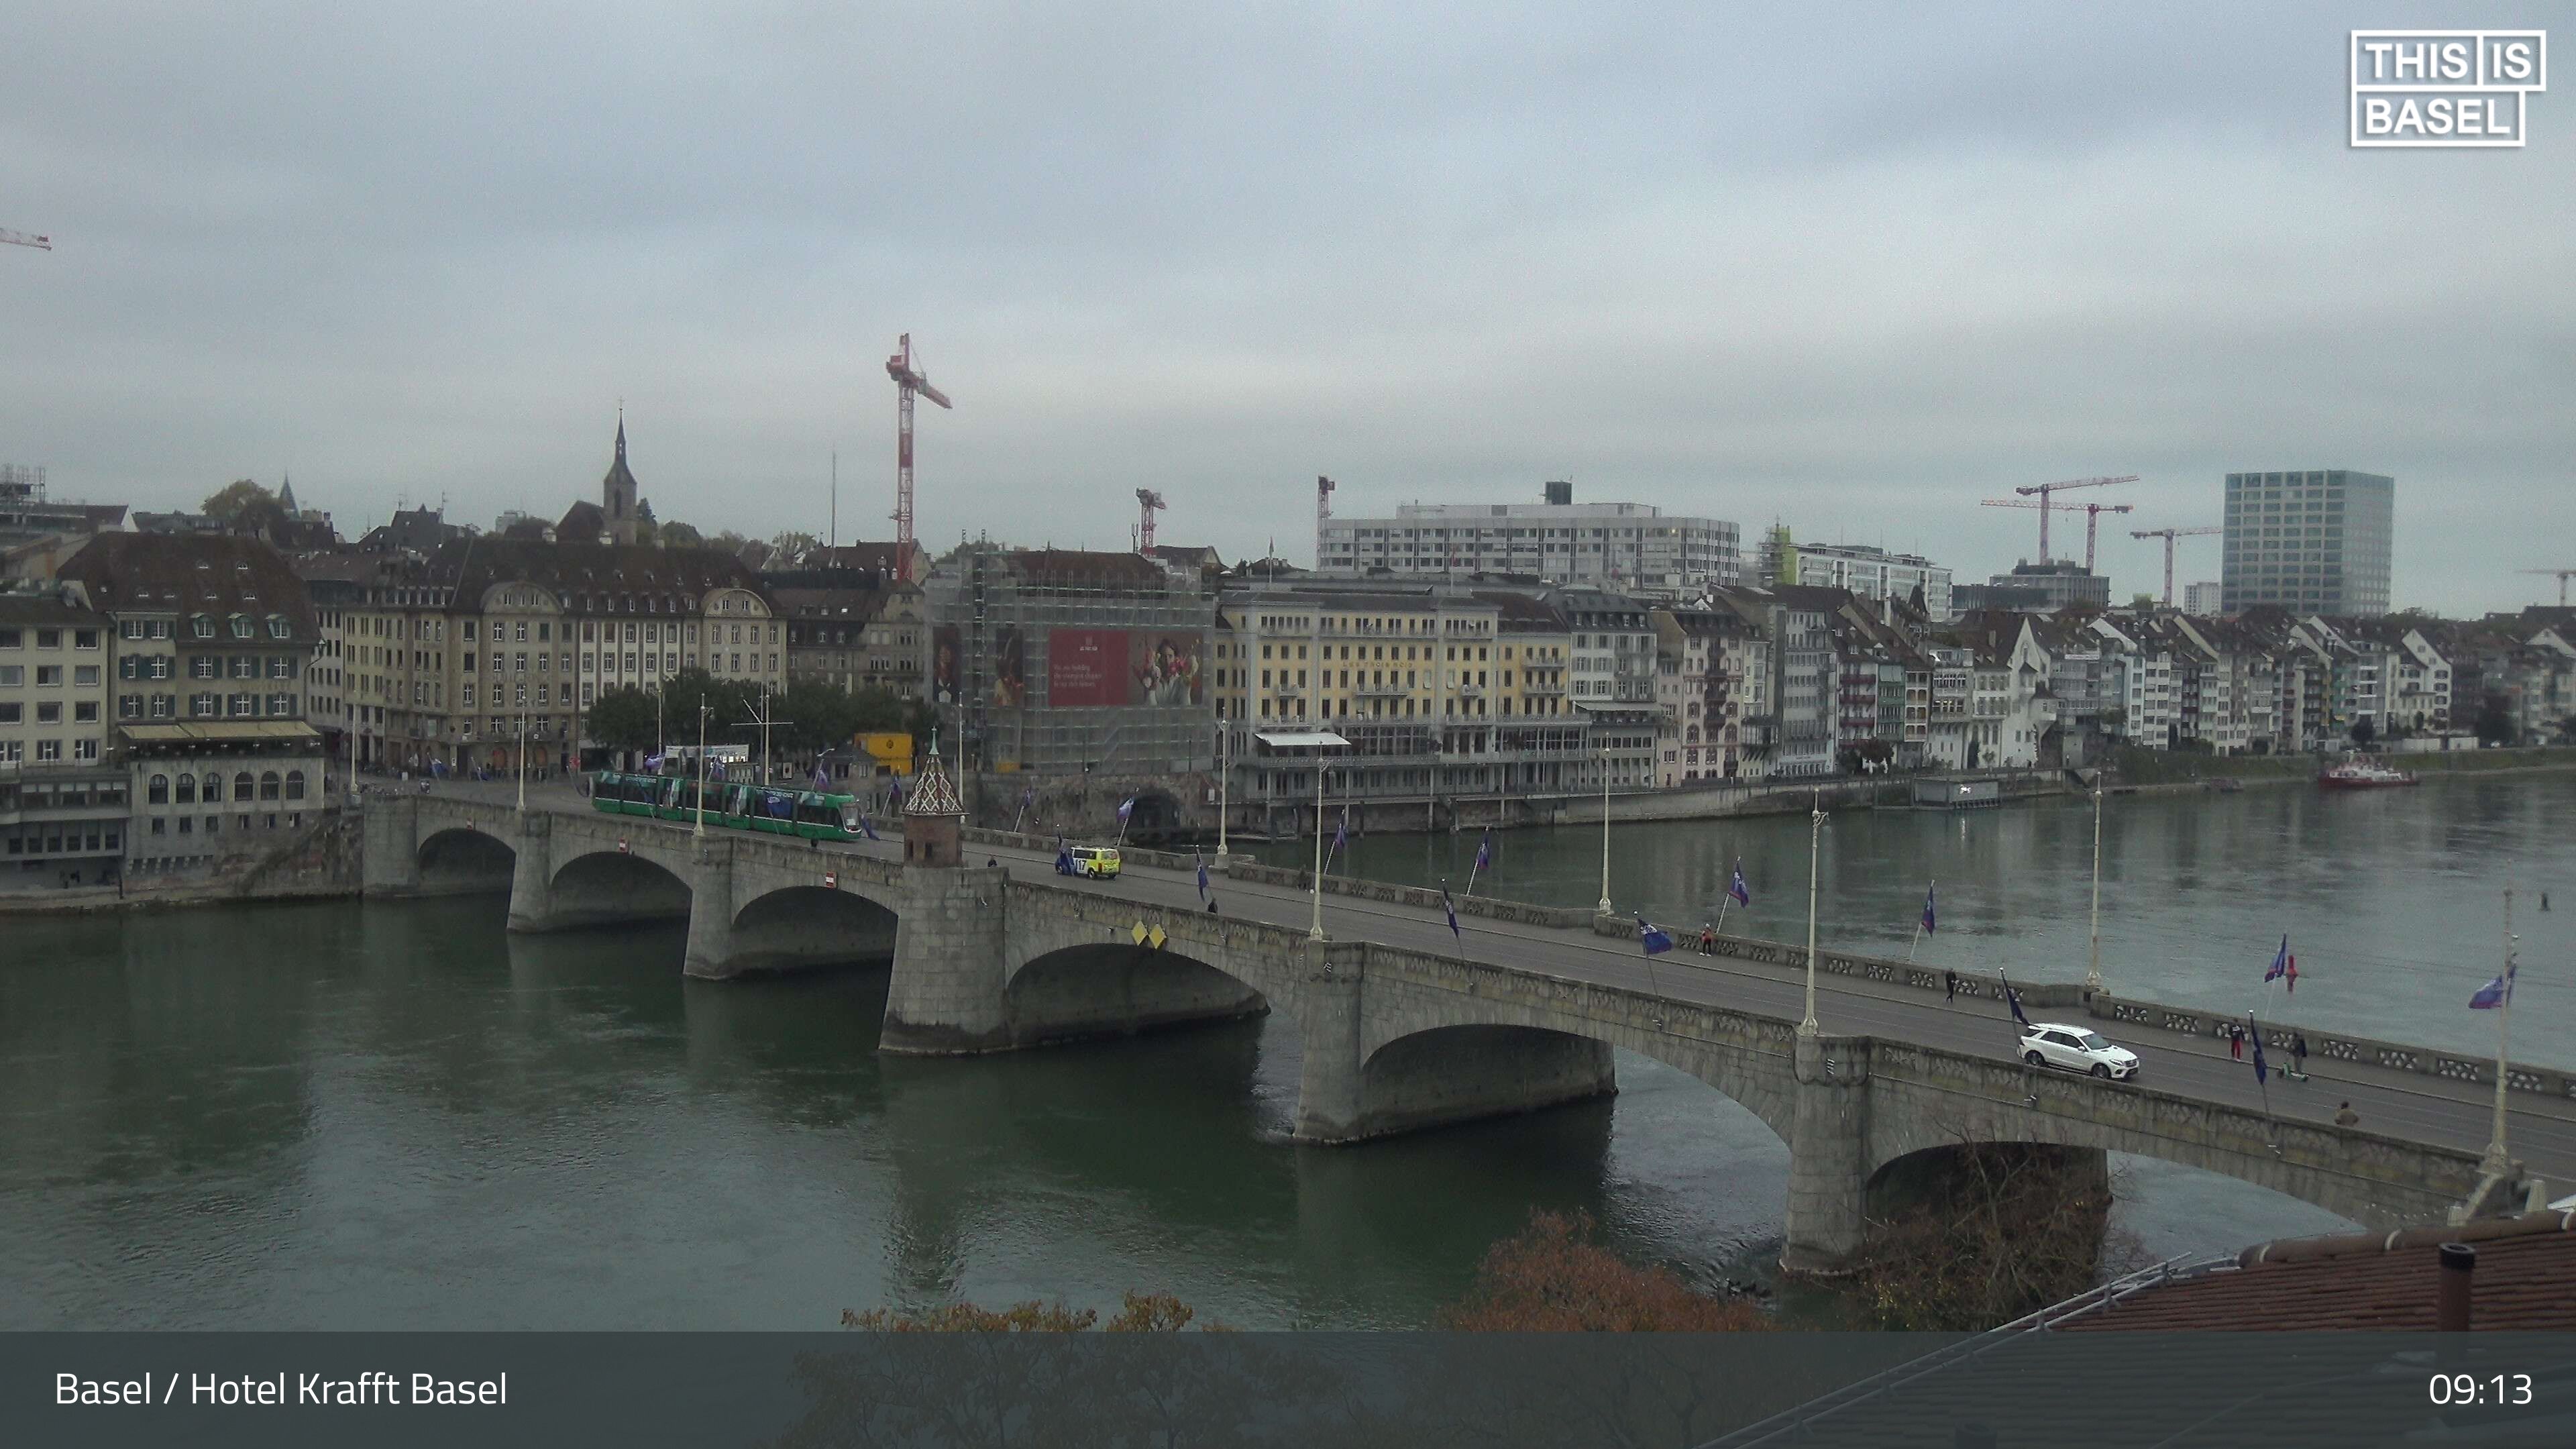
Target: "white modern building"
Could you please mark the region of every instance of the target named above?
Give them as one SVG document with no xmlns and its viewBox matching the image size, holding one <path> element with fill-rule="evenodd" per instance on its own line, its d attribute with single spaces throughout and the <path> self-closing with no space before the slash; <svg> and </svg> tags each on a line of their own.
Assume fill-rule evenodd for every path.
<svg viewBox="0 0 2576 1449">
<path fill-rule="evenodd" d="M 1560 584 L 1592 583 L 1655 598 L 1695 597 L 1705 586 L 1733 584 L 1740 574 L 1740 529 L 1733 521 L 1669 515 L 1653 505 L 1634 503 L 1574 503 L 1570 482 L 1548 482 L 1543 502 L 1510 504 L 1406 504 L 1392 517 L 1329 517 L 1319 521 L 1317 569 L 1326 574 L 1364 576 L 1382 571 L 1401 578 L 1499 573 L 1528 575 Z"/>
<path fill-rule="evenodd" d="M 2189 583 L 2183 587 L 2183 609 L 2186 614 L 2202 618 L 2216 617 L 2223 613 L 2223 585 L 2216 581 Z"/>
<path fill-rule="evenodd" d="M 1868 545 L 1792 543 L 1785 528 L 1777 530 L 1764 542 L 1761 584 L 1777 583 L 1842 589 L 1869 600 L 1909 602 L 1918 589 L 1922 592 L 1927 617 L 1936 623 L 1953 617 L 1952 571 L 1917 555 L 1894 553 Z"/>
</svg>

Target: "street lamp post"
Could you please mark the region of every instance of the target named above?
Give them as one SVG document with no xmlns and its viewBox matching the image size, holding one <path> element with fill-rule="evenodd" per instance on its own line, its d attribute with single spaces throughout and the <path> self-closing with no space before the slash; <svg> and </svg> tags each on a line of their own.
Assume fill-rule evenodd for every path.
<svg viewBox="0 0 2576 1449">
<path fill-rule="evenodd" d="M 2097 770 L 2094 792 L 2094 846 L 2091 915 L 2091 944 L 2085 991 L 2088 1000 L 2105 990 L 2100 964 L 2099 938 L 2103 793 L 2101 772 Z"/>
<path fill-rule="evenodd" d="M 705 751 L 705 734 L 706 718 L 712 706 L 702 701 L 700 711 L 698 772 L 695 820 L 693 835 L 699 837 L 705 836 L 705 794 L 707 779 L 707 767 Z"/>
<path fill-rule="evenodd" d="M 1818 961 L 1818 892 L 1821 827 L 1826 818 L 1818 791 L 1811 803 L 1810 903 L 1808 925 L 1808 944 L 1805 989 L 1805 1013 L 1798 1029 L 1799 1035 L 1812 1037 L 1820 1033 L 1816 1004 L 1816 977 Z"/>
<path fill-rule="evenodd" d="M 523 815 L 526 810 L 526 762 L 528 717 L 523 713 L 518 716 L 517 809 Z"/>
<path fill-rule="evenodd" d="M 1317 772 L 1315 834 L 1315 862 L 1312 880 L 1312 915 L 1309 939 L 1320 943 L 1326 939 L 1321 923 L 1321 886 L 1324 858 L 1324 839 L 1323 835 L 1325 758 L 1319 745 L 1315 757 Z"/>
<path fill-rule="evenodd" d="M 1600 896 L 1597 908 L 1599 915 L 1610 915 L 1613 909 L 1610 886 L 1610 754 L 1605 746 L 1599 751 L 1602 773 L 1602 862 Z"/>
<path fill-rule="evenodd" d="M 1219 700 L 1220 717 L 1217 726 L 1216 758 L 1220 784 L 1219 819 L 1219 839 L 1216 849 L 1216 856 L 1220 865 L 1226 864 L 1228 856 L 1227 831 L 1229 771 L 1226 747 L 1229 730 L 1222 716 L 1223 703 Z"/>
</svg>

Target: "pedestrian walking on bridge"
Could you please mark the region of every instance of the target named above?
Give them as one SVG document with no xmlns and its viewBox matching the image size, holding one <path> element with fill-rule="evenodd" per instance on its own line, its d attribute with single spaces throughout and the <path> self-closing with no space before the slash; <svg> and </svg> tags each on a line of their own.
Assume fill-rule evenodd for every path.
<svg viewBox="0 0 2576 1449">
<path fill-rule="evenodd" d="M 1955 1003 L 1958 986 L 1958 978 L 1954 969 L 1945 969 L 1945 986 L 1946 1000 L 1950 1003 Z"/>
</svg>

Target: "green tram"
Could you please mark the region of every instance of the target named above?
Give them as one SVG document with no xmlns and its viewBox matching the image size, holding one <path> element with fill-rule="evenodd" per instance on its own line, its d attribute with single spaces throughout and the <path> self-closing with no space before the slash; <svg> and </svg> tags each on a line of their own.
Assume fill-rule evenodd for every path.
<svg viewBox="0 0 2576 1449">
<path fill-rule="evenodd" d="M 857 841 L 869 839 L 857 799 L 848 795 L 709 781 L 706 791 L 705 818 L 709 826 L 819 840 Z M 646 817 L 681 823 L 695 823 L 699 806 L 699 781 L 683 777 L 601 772 L 592 778 L 593 809 L 605 813 Z"/>
</svg>

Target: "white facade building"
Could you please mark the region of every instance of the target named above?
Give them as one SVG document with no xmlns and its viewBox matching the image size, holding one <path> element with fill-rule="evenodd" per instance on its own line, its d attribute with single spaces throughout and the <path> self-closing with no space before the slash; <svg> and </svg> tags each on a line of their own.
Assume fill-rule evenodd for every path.
<svg viewBox="0 0 2576 1449">
<path fill-rule="evenodd" d="M 1367 575 L 1380 570 L 1400 578 L 1498 573 L 1530 575 L 1560 584 L 1593 583 L 1663 599 L 1696 596 L 1705 586 L 1735 583 L 1740 573 L 1740 529 L 1732 521 L 1667 515 L 1655 506 L 1635 503 L 1573 503 L 1570 483 L 1548 483 L 1545 502 L 1530 504 L 1407 504 L 1392 517 L 1330 517 L 1319 522 L 1317 569 L 1326 574 Z"/>
</svg>

